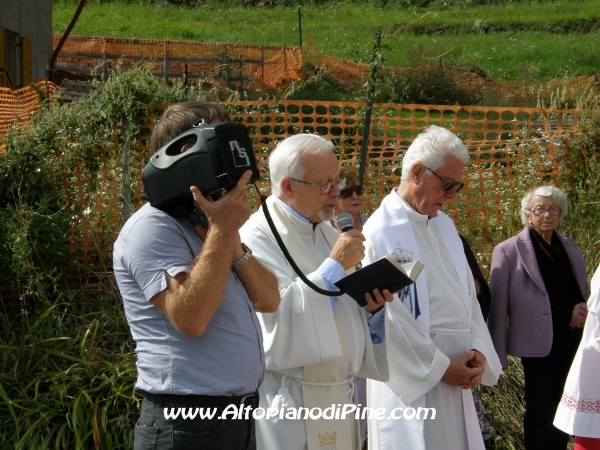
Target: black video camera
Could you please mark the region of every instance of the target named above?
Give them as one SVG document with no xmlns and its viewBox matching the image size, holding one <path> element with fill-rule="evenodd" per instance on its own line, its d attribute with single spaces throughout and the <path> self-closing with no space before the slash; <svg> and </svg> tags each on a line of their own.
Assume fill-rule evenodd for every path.
<svg viewBox="0 0 600 450">
<path fill-rule="evenodd" d="M 202 123 L 175 138 L 155 153 L 142 171 L 142 175 L 146 196 L 152 206 L 176 217 L 187 217 L 194 209 L 193 197 L 190 191 L 190 186 L 196 186 L 205 196 L 233 188 L 245 171 L 252 170 L 252 175 L 249 182 L 254 182 L 260 178 L 252 143 L 247 130 L 243 125 L 232 123 L 216 123 L 206 124 Z M 183 146 L 190 147 L 182 153 Z"/>
</svg>

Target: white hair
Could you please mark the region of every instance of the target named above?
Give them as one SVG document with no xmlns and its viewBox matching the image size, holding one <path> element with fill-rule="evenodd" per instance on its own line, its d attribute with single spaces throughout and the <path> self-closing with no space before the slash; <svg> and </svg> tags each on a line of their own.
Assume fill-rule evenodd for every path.
<svg viewBox="0 0 600 450">
<path fill-rule="evenodd" d="M 311 134 L 299 134 L 287 138 L 280 142 L 276 148 L 271 154 L 269 160 L 269 165 L 272 194 L 281 198 L 281 188 L 280 183 L 283 178 L 287 177 L 302 180 L 304 175 L 305 168 L 303 162 L 303 155 L 308 154 L 315 155 L 333 153 L 333 144 L 329 141 L 317 135 Z"/>
<path fill-rule="evenodd" d="M 468 150 L 461 140 L 452 132 L 444 128 L 432 125 L 426 128 L 422 133 L 417 136 L 408 149 L 404 156 L 402 163 L 402 170 L 401 181 L 409 181 L 411 168 L 416 162 L 420 162 L 428 168 L 435 171 L 444 167 L 446 163 L 446 158 L 449 154 L 455 157 L 464 164 L 468 163 L 469 157 Z"/>
<path fill-rule="evenodd" d="M 558 205 L 561 211 L 560 216 L 561 221 L 568 213 L 568 202 L 567 195 L 560 189 L 554 186 L 548 185 L 550 186 L 541 186 L 534 188 L 525 194 L 521 202 L 520 216 L 523 224 L 528 225 L 528 220 L 527 216 L 531 211 L 533 204 L 533 196 L 552 197 L 553 201 Z"/>
</svg>

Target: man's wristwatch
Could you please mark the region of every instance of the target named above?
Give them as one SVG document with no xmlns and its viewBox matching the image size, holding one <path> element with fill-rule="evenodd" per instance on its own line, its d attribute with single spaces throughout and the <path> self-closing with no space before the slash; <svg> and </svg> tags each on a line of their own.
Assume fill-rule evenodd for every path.
<svg viewBox="0 0 600 450">
<path fill-rule="evenodd" d="M 232 263 L 232 267 L 233 269 L 237 268 L 241 266 L 249 260 L 252 255 L 252 250 L 243 243 L 241 243 L 242 247 L 245 252 L 243 256 L 239 259 L 233 262 Z"/>
</svg>

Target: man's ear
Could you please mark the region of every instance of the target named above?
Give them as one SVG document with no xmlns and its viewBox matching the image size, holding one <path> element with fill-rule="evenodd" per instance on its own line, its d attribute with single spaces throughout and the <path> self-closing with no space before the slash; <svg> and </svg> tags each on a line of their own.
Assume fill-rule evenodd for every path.
<svg viewBox="0 0 600 450">
<path fill-rule="evenodd" d="M 292 180 L 286 177 L 285 177 L 280 181 L 280 185 L 281 191 L 285 197 L 290 199 L 295 197 L 294 196 L 294 192 L 292 188 Z"/>
<path fill-rule="evenodd" d="M 194 144 L 184 144 L 181 149 L 180 152 L 180 153 L 184 153 L 193 147 Z"/>
<path fill-rule="evenodd" d="M 411 168 L 410 171 L 410 178 L 415 184 L 419 184 L 420 181 L 424 174 L 425 170 L 426 170 L 424 165 L 420 162 L 415 162 Z"/>
</svg>

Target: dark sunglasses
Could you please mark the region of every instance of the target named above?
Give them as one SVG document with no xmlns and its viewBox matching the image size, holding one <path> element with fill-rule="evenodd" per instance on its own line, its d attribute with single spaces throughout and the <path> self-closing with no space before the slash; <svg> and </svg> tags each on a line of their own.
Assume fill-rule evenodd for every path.
<svg viewBox="0 0 600 450">
<path fill-rule="evenodd" d="M 426 170 L 428 170 L 443 182 L 441 187 L 442 191 L 446 192 L 451 190 L 452 188 L 456 188 L 456 192 L 460 191 L 465 185 L 462 182 L 458 181 L 451 180 L 447 180 L 443 178 L 433 171 L 432 169 L 425 167 Z"/>
<path fill-rule="evenodd" d="M 351 197 L 352 197 L 354 191 L 357 195 L 363 195 L 364 193 L 364 189 L 362 185 L 357 185 L 357 186 L 341 189 L 340 192 L 339 197 L 342 199 L 347 199 Z"/>
</svg>

